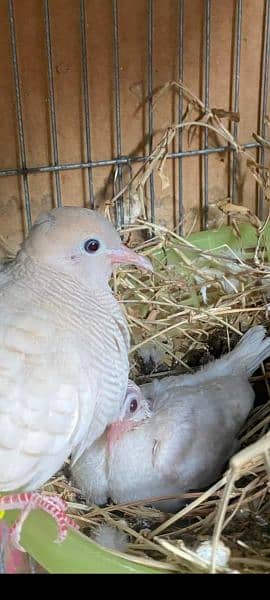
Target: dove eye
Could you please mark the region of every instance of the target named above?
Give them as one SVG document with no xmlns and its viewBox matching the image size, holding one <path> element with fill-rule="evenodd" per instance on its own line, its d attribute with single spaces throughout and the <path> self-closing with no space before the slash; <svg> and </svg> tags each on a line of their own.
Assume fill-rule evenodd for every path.
<svg viewBox="0 0 270 600">
<path fill-rule="evenodd" d="M 99 241 L 95 239 L 88 239 L 84 244 L 84 248 L 87 253 L 94 253 L 99 249 L 100 245 Z"/>
<path fill-rule="evenodd" d="M 134 399 L 130 402 L 130 406 L 129 409 L 131 413 L 133 413 L 137 410 L 138 404 L 136 399 Z"/>
</svg>

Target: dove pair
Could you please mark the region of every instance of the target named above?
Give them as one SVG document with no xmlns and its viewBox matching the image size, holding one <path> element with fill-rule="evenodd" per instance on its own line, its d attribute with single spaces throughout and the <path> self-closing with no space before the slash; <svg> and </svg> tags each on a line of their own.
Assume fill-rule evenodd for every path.
<svg viewBox="0 0 270 600">
<path fill-rule="evenodd" d="M 234 350 L 221 358 L 210 363 L 195 374 L 166 377 L 138 387 L 130 382 L 116 422 L 110 426 L 92 446 L 84 452 L 72 468 L 72 476 L 75 484 L 81 489 L 88 499 L 98 504 L 105 504 L 109 498 L 116 503 L 128 503 L 139 500 L 151 501 L 156 507 L 166 511 L 175 511 L 182 505 L 176 497 L 189 491 L 205 488 L 217 479 L 229 458 L 237 449 L 237 436 L 253 405 L 254 393 L 248 378 L 270 354 L 270 338 L 266 337 L 264 327 L 258 326 L 250 329 L 242 338 Z M 157 500 L 162 497 L 167 500 Z"/>
<path fill-rule="evenodd" d="M 117 232 L 105 218 L 95 211 L 71 207 L 57 208 L 41 216 L 35 223 L 14 260 L 4 265 L 0 272 L 0 492 L 20 492 L 0 499 L 0 510 L 23 508 L 20 520 L 13 529 L 12 538 L 18 548 L 22 524 L 32 508 L 39 506 L 54 516 L 58 524 L 60 541 L 66 536 L 68 527 L 75 524 L 65 515 L 66 505 L 59 497 L 42 495 L 37 491 L 63 464 L 71 453 L 75 461 L 103 432 L 107 426 L 116 420 L 127 389 L 129 366 L 128 362 L 129 334 L 125 317 L 108 284 L 114 265 L 132 263 L 142 268 L 151 269 L 150 260 L 123 246 Z"/>
</svg>

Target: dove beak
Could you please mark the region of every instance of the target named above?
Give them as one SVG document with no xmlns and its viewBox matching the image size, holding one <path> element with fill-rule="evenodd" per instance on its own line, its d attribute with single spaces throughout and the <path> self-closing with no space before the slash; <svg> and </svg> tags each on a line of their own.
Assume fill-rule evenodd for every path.
<svg viewBox="0 0 270 600">
<path fill-rule="evenodd" d="M 115 249 L 109 250 L 108 254 L 111 260 L 111 265 L 115 265 L 123 263 L 128 264 L 133 264 L 140 268 L 148 270 L 153 272 L 153 267 L 151 261 L 146 257 L 142 255 L 137 253 L 131 249 L 126 246 L 122 245 L 119 249 Z"/>
<path fill-rule="evenodd" d="M 115 422 L 110 425 L 107 430 L 107 440 L 108 450 L 111 455 L 114 446 L 119 439 L 128 431 L 134 428 L 134 422 L 130 419 L 125 419 L 127 420 L 119 421 Z"/>
</svg>

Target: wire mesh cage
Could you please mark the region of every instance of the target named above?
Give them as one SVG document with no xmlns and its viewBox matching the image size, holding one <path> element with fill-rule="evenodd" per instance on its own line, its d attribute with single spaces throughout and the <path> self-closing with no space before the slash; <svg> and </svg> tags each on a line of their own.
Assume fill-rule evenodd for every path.
<svg viewBox="0 0 270 600">
<path fill-rule="evenodd" d="M 6 94 L 2 94 L 3 125 L 0 170 L 2 194 L 21 204 L 26 223 L 29 228 L 38 201 L 37 196 L 42 196 L 44 206 L 71 202 L 73 187 L 74 201 L 93 207 L 100 204 L 106 195 L 113 195 L 107 181 L 113 181 L 114 192 L 120 192 L 124 170 L 143 164 L 153 149 L 153 144 L 161 128 L 182 119 L 184 108 L 183 93 L 164 101 L 159 109 L 153 110 L 153 92 L 161 85 L 172 79 L 185 81 L 202 99 L 207 108 L 217 101 L 222 108 L 241 114 L 241 122 L 232 122 L 232 135 L 242 137 L 241 143 L 257 152 L 258 162 L 264 164 L 264 148 L 251 138 L 253 130 L 265 137 L 267 124 L 269 53 L 269 3 L 263 0 L 255 5 L 247 0 L 230 1 L 222 9 L 217 1 L 169 1 L 165 3 L 141 0 L 135 7 L 132 3 L 116 1 L 103 3 L 102 9 L 97 2 L 70 2 L 68 8 L 64 2 L 2 2 L 2 84 Z M 214 144 L 207 129 L 197 137 L 191 149 L 185 142 L 183 131 L 179 130 L 178 138 L 168 155 L 172 165 L 168 166 L 172 198 L 163 197 L 152 173 L 149 180 L 149 218 L 153 221 L 164 217 L 161 206 L 166 204 L 165 221 L 182 226 L 184 212 L 196 204 L 201 212 L 199 226 L 208 227 L 208 206 L 217 193 L 228 195 L 234 200 L 245 203 L 237 156 L 231 145 Z M 118 203 L 117 219 L 120 226 L 124 221 L 123 196 Z M 262 214 L 262 192 L 257 190 L 256 211 Z M 255 194 L 246 190 L 246 204 L 254 203 Z"/>
<path fill-rule="evenodd" d="M 153 162 L 153 153 L 165 130 L 175 124 L 180 124 L 170 146 L 166 147 L 166 187 L 153 169 L 148 175 L 144 200 L 149 223 L 164 225 L 180 234 L 214 227 L 216 222 L 211 209 L 220 198 L 229 198 L 233 203 L 245 206 L 262 220 L 267 214 L 264 191 L 256 179 L 250 181 L 242 167 L 236 147 L 207 128 L 195 129 L 191 137 L 181 125 L 190 113 L 183 88 L 176 88 L 173 82 L 184 82 L 202 103 L 204 116 L 214 110 L 223 115 L 227 130 L 243 149 L 249 151 L 261 169 L 268 166 L 265 147 L 259 140 L 266 140 L 269 116 L 270 0 L 227 0 L 224 4 L 217 0 L 120 0 L 21 0 L 0 0 L 0 109 L 2 117 L 0 148 L 0 232 L 10 246 L 17 247 L 40 212 L 62 205 L 75 205 L 104 210 L 116 195 L 114 218 L 120 229 L 141 215 L 140 208 L 132 210 L 135 201 L 130 186 L 139 169 Z"/>
</svg>

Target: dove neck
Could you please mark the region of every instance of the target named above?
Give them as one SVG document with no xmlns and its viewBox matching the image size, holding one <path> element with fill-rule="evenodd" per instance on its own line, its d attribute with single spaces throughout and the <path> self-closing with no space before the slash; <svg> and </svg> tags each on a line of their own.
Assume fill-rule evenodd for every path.
<svg viewBox="0 0 270 600">
<path fill-rule="evenodd" d="M 49 304 L 53 307 L 66 307 L 74 308 L 78 312 L 83 310 L 84 306 L 88 308 L 87 313 L 91 308 L 91 299 L 96 303 L 97 301 L 103 305 L 110 311 L 110 308 L 121 310 L 107 282 L 102 285 L 96 284 L 94 288 L 90 283 L 73 277 L 69 274 L 58 271 L 47 265 L 45 265 L 21 252 L 14 266 L 15 272 L 14 274 L 18 285 L 27 289 L 34 301 L 40 304 Z"/>
</svg>

